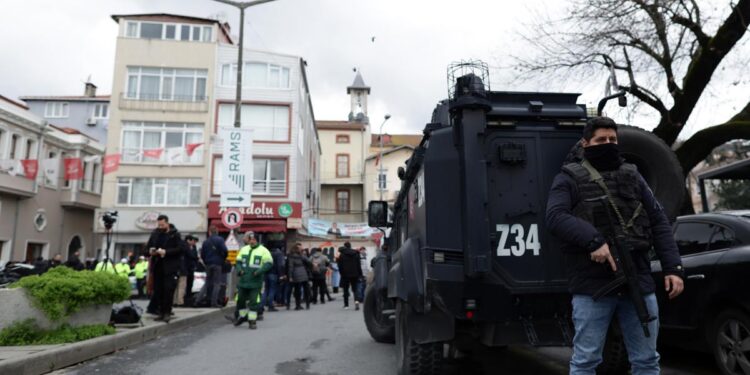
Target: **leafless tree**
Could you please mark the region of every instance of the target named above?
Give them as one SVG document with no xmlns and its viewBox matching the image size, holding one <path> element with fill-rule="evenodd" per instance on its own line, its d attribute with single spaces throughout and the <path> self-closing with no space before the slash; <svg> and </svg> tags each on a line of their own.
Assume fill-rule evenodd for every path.
<svg viewBox="0 0 750 375">
<path fill-rule="evenodd" d="M 534 25 L 533 31 L 523 37 L 538 53 L 530 57 L 516 57 L 516 65 L 525 74 L 537 75 L 541 72 L 574 72 L 586 74 L 611 66 L 628 78 L 621 87 L 659 116 L 659 121 L 653 132 L 669 145 L 673 145 L 720 65 L 747 33 L 750 19 L 750 0 L 732 0 L 720 6 L 714 0 L 572 0 L 571 9 L 567 16 L 556 20 L 544 19 Z M 748 103 L 727 122 L 703 129 L 682 143 L 676 151 L 685 175 L 715 147 L 733 139 L 750 139 L 750 92 L 747 92 Z"/>
</svg>

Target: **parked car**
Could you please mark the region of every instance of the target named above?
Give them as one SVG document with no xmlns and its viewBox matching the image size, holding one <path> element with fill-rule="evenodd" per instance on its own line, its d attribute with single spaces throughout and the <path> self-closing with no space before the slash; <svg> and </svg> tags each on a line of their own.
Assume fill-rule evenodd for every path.
<svg viewBox="0 0 750 375">
<path fill-rule="evenodd" d="M 750 375 L 750 211 L 727 211 L 678 217 L 674 225 L 674 235 L 681 254 L 685 273 L 685 289 L 682 295 L 669 301 L 663 287 L 657 289 L 660 311 L 660 339 L 663 344 L 680 346 L 684 348 L 710 351 L 714 355 L 717 365 L 723 374 L 741 374 Z M 658 285 L 663 285 L 663 277 L 659 263 L 652 262 L 653 275 Z"/>
</svg>

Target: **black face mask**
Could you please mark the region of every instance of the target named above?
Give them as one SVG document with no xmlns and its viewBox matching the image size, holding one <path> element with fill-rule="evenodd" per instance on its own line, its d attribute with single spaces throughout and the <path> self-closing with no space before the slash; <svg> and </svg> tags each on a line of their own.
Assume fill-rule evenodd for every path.
<svg viewBox="0 0 750 375">
<path fill-rule="evenodd" d="M 622 163 L 622 161 L 620 157 L 618 145 L 614 143 L 604 143 L 606 144 L 595 145 L 584 148 L 584 158 L 590 162 L 593 167 L 600 171 L 610 171 L 619 168 Z"/>
</svg>

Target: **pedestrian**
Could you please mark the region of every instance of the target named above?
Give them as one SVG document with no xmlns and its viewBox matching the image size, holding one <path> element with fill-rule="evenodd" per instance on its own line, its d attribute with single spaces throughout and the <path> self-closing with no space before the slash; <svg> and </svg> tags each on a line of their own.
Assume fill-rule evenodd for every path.
<svg viewBox="0 0 750 375">
<path fill-rule="evenodd" d="M 77 271 L 80 271 L 84 269 L 84 264 L 81 262 L 80 257 L 80 253 L 79 251 L 75 251 L 73 255 L 69 257 L 69 259 L 65 262 L 65 266 L 66 266 Z"/>
<path fill-rule="evenodd" d="M 139 256 L 139 259 L 135 266 L 133 270 L 136 280 L 136 288 L 138 293 L 137 297 L 142 300 L 145 296 L 144 288 L 146 283 L 146 277 L 148 270 L 148 263 L 146 260 L 145 256 Z"/>
<path fill-rule="evenodd" d="M 179 259 L 178 276 L 177 285 L 174 292 L 173 297 L 173 306 L 184 307 L 184 299 L 187 283 L 187 254 L 189 246 L 187 238 L 191 235 L 187 235 L 181 245 L 183 248 L 183 252 Z"/>
<path fill-rule="evenodd" d="M 35 259 L 33 263 L 34 269 L 34 273 L 37 274 L 42 274 L 46 272 L 49 268 L 49 262 L 45 260 L 42 256 L 40 256 Z"/>
<path fill-rule="evenodd" d="M 331 284 L 334 295 L 335 293 L 336 295 L 339 291 L 341 276 L 338 264 L 335 261 L 331 263 L 331 270 L 332 268 L 331 277 Z M 337 256 L 333 258 L 336 260 Z"/>
<path fill-rule="evenodd" d="M 131 269 L 128 263 L 128 259 L 126 258 L 122 258 L 120 262 L 116 265 L 114 267 L 115 272 L 118 276 L 123 277 L 127 279 L 131 271 Z"/>
<path fill-rule="evenodd" d="M 305 308 L 309 310 L 310 304 L 310 294 L 309 285 L 311 265 L 310 260 L 302 255 L 302 249 L 301 244 L 297 243 L 292 249 L 286 261 L 286 275 L 293 290 L 295 301 L 295 310 L 302 310 L 301 301 L 302 293 L 304 293 Z M 287 304 L 287 310 L 291 309 L 289 301 Z"/>
<path fill-rule="evenodd" d="M 62 255 L 60 253 L 56 253 L 50 261 L 49 264 L 49 269 L 62 265 L 63 265 L 62 259 Z"/>
<path fill-rule="evenodd" d="M 360 257 L 358 252 L 352 248 L 350 242 L 347 241 L 339 250 L 339 256 L 337 261 L 341 276 L 341 285 L 343 289 L 344 309 L 349 309 L 349 291 L 350 287 L 355 303 L 355 310 L 359 310 L 359 306 L 360 300 L 357 291 L 358 284 L 362 274 L 362 269 L 360 263 Z"/>
<path fill-rule="evenodd" d="M 583 132 L 583 161 L 566 164 L 555 178 L 548 197 L 546 220 L 548 229 L 563 242 L 562 250 L 568 276 L 568 286 L 572 295 L 573 317 L 575 332 L 570 369 L 570 375 L 594 374 L 602 359 L 602 353 L 607 332 L 613 315 L 617 315 L 634 375 L 659 374 L 659 355 L 656 349 L 658 328 L 658 308 L 648 254 L 653 247 L 660 260 L 666 289 L 670 299 L 677 297 L 683 290 L 682 269 L 681 261 L 668 219 L 646 182 L 633 165 L 624 162 L 620 156 L 617 143 L 617 125 L 611 118 L 597 117 L 588 120 Z M 632 301 L 622 287 L 594 301 L 592 295 L 614 280 L 617 266 L 611 254 L 609 240 L 613 236 L 605 210 L 609 210 L 633 247 L 632 256 L 639 276 L 638 281 L 649 315 L 656 318 L 647 324 L 651 337 L 646 337 Z M 606 207 L 601 203 L 604 196 Z"/>
<path fill-rule="evenodd" d="M 271 254 L 273 261 L 273 266 L 265 275 L 265 286 L 262 299 L 262 305 L 261 309 L 268 308 L 268 311 L 277 311 L 274 306 L 274 302 L 279 285 L 279 278 L 285 274 L 284 265 L 284 256 L 280 249 L 276 246 L 271 250 Z"/>
<path fill-rule="evenodd" d="M 273 258 L 270 252 L 264 246 L 259 243 L 253 232 L 246 232 L 243 239 L 246 246 L 240 249 L 236 262 L 238 279 L 238 296 L 236 308 L 238 317 L 234 323 L 235 327 L 241 325 L 244 321 L 248 321 L 250 329 L 257 329 L 256 322 L 258 318 L 258 310 L 263 308 L 260 301 L 262 287 L 265 274 L 273 267 Z"/>
<path fill-rule="evenodd" d="M 95 272 L 107 272 L 113 274 L 115 274 L 115 266 L 109 258 L 105 257 L 101 261 L 97 263 L 94 269 Z"/>
<path fill-rule="evenodd" d="M 184 256 L 185 262 L 186 280 L 186 284 L 183 299 L 184 297 L 185 304 L 192 305 L 193 299 L 192 289 L 194 282 L 194 274 L 198 266 L 199 258 L 197 247 L 198 238 L 189 234 L 186 238 L 187 248 Z"/>
<path fill-rule="evenodd" d="M 312 303 L 316 305 L 318 294 L 320 297 L 320 303 L 325 304 L 325 297 L 327 293 L 326 274 L 331 267 L 328 258 L 322 253 L 320 248 L 313 248 L 312 251 L 311 261 L 312 273 Z M 330 294 L 329 297 L 329 302 L 330 300 Z"/>
<path fill-rule="evenodd" d="M 225 262 L 228 252 L 223 238 L 219 236 L 217 227 L 212 225 L 209 229 L 209 236 L 202 245 L 200 255 L 206 267 L 206 295 L 209 299 L 208 304 L 211 307 L 220 307 L 218 302 L 219 296 L 219 292 L 222 276 L 222 268 Z"/>
<path fill-rule="evenodd" d="M 357 286 L 357 291 L 358 297 L 360 301 L 364 301 L 364 294 L 366 286 L 366 277 L 369 273 L 369 265 L 367 261 L 367 252 L 365 247 L 360 247 L 358 251 L 359 252 L 360 266 L 362 270 L 362 274 L 359 278 Z"/>
<path fill-rule="evenodd" d="M 180 263 L 180 258 L 184 252 L 183 242 L 179 232 L 175 226 L 169 223 L 169 218 L 165 215 L 159 215 L 157 218 L 157 227 L 152 233 L 147 244 L 151 258 L 153 273 L 153 293 L 151 299 L 153 306 L 158 309 L 158 317 L 154 320 L 168 323 L 171 319 L 173 294 L 176 287 Z"/>
</svg>

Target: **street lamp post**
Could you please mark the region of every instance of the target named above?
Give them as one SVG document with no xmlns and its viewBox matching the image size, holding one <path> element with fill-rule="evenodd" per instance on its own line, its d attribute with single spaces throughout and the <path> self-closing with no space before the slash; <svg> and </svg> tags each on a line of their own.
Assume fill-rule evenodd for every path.
<svg viewBox="0 0 750 375">
<path fill-rule="evenodd" d="M 239 2 L 228 0 L 213 0 L 215 1 L 231 5 L 240 9 L 239 49 L 238 52 L 237 74 L 236 93 L 235 116 L 234 127 L 237 128 L 241 128 L 241 101 L 242 79 L 243 57 L 244 25 L 244 19 L 245 9 L 257 5 L 274 1 L 276 0 L 259 0 L 248 2 Z"/>
<path fill-rule="evenodd" d="M 386 114 L 383 121 L 380 126 L 379 131 L 379 155 L 378 159 L 380 166 L 378 177 L 378 187 L 380 191 L 380 201 L 384 200 L 383 199 L 383 192 L 384 188 L 381 184 L 381 177 L 383 174 L 383 162 L 382 158 L 383 150 L 383 136 L 382 129 L 384 125 L 390 118 L 390 114 Z"/>
</svg>

